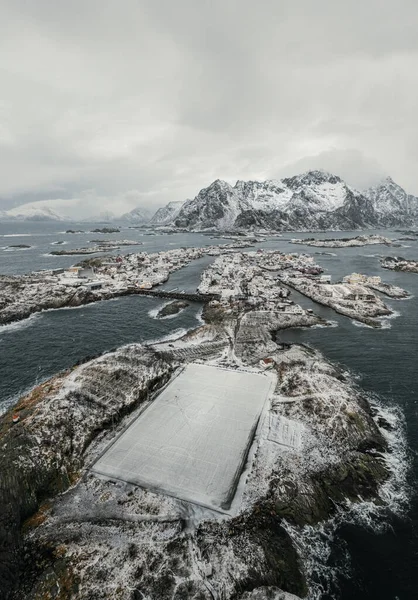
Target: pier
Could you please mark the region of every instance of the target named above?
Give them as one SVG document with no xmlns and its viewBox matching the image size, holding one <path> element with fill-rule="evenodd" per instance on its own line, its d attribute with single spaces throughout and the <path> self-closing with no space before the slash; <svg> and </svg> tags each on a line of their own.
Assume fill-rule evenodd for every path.
<svg viewBox="0 0 418 600">
<path fill-rule="evenodd" d="M 202 294 L 190 292 L 179 291 L 153 290 L 154 289 L 149 290 L 134 288 L 128 288 L 129 293 L 147 296 L 161 297 L 162 298 L 183 300 L 187 301 L 196 302 L 207 302 L 220 299 L 220 294 Z"/>
</svg>

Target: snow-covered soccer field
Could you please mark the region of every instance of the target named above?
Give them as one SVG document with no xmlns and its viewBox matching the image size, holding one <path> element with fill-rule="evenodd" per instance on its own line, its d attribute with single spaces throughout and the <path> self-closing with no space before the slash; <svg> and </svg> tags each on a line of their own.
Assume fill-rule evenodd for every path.
<svg viewBox="0 0 418 600">
<path fill-rule="evenodd" d="M 126 430 L 109 448 L 94 465 L 93 470 L 98 474 L 129 482 L 218 510 L 229 510 L 265 402 L 269 394 L 272 381 L 267 375 L 240 371 L 228 370 L 208 365 L 190 364 L 170 383 L 154 401 Z"/>
</svg>

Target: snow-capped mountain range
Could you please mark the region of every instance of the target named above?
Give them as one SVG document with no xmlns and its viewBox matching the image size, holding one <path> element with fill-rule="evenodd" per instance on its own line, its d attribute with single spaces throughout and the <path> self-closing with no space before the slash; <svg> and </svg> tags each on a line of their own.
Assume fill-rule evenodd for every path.
<svg viewBox="0 0 418 600">
<path fill-rule="evenodd" d="M 194 230 L 214 229 L 218 230 L 247 229 L 286 230 L 323 229 L 349 229 L 398 226 L 410 226 L 418 224 L 418 198 L 408 194 L 389 177 L 380 184 L 361 193 L 350 186 L 337 176 L 320 171 L 312 171 L 304 174 L 276 181 L 239 181 L 233 186 L 224 181 L 217 180 L 208 187 L 201 190 L 195 198 L 186 202 L 171 223 L 172 227 Z"/>
<path fill-rule="evenodd" d="M 219 179 L 200 191 L 194 199 L 183 201 L 172 201 L 152 214 L 147 208 L 140 207 L 110 220 L 133 226 L 165 227 L 198 231 L 207 230 L 252 230 L 256 229 L 279 230 L 352 229 L 403 226 L 418 226 L 418 198 L 407 193 L 389 177 L 376 186 L 361 192 L 354 189 L 337 176 L 321 171 L 312 171 L 299 175 L 279 180 L 255 181 L 237 181 L 234 186 Z M 7 211 L 0 211 L 0 220 L 35 220 L 40 221 L 71 220 L 56 213 L 43 201 L 25 204 Z"/>
</svg>

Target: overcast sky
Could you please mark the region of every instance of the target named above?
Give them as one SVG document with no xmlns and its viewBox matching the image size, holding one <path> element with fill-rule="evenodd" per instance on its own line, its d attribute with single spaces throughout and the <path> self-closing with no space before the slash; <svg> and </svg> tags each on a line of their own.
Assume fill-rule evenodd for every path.
<svg viewBox="0 0 418 600">
<path fill-rule="evenodd" d="M 67 214 L 84 216 L 110 210 L 117 214 L 141 204 L 156 207 L 169 201 L 190 198 L 215 179 L 267 179 L 321 167 L 340 175 L 353 185 L 361 188 L 388 174 L 404 187 L 418 196 L 418 4 L 416 0 L 117 0 L 0 0 L 0 208 L 6 209 L 30 200 L 55 199 L 51 206 Z"/>
</svg>

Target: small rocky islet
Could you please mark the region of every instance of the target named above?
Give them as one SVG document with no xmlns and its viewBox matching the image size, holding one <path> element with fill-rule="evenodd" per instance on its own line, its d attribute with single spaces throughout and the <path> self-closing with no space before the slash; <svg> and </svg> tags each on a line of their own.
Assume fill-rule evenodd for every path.
<svg viewBox="0 0 418 600">
<path fill-rule="evenodd" d="M 400 257 L 385 257 L 381 261 L 382 268 L 397 271 L 414 273 L 418 273 L 418 260 L 411 260 Z"/>
<path fill-rule="evenodd" d="M 180 300 L 176 300 L 166 304 L 159 309 L 157 313 L 156 318 L 165 318 L 177 315 L 183 310 L 189 306 L 188 302 Z"/>
<path fill-rule="evenodd" d="M 91 231 L 93 233 L 111 234 L 114 233 L 120 233 L 120 229 L 116 227 L 105 227 L 103 228 L 96 228 Z"/>
</svg>

